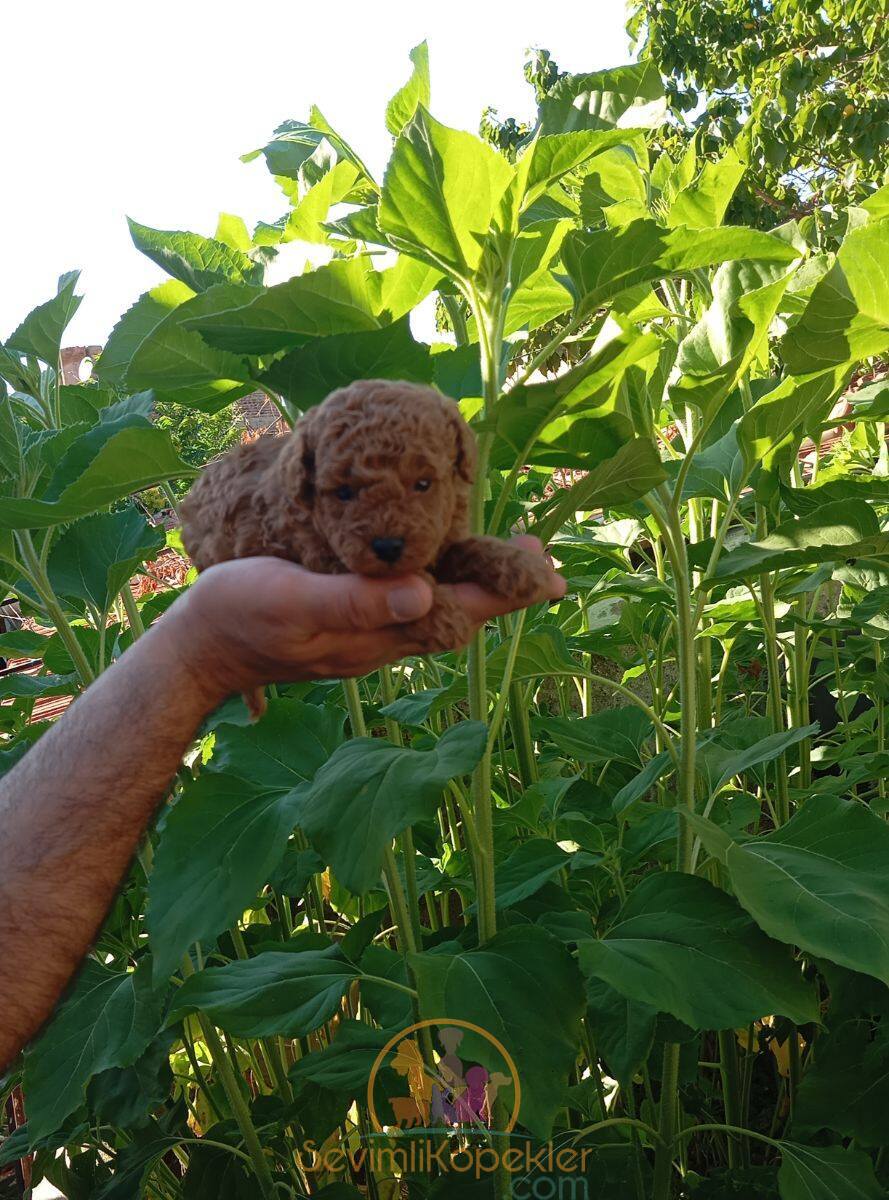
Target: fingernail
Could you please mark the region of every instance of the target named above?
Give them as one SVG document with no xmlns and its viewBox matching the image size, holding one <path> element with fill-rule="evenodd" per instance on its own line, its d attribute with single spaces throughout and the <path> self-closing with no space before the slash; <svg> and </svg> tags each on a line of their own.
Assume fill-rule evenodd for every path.
<svg viewBox="0 0 889 1200">
<path fill-rule="evenodd" d="M 419 618 L 425 614 L 429 607 L 429 599 L 426 589 L 418 583 L 394 586 L 388 593 L 388 606 L 393 619 L 397 621 L 407 621 Z"/>
</svg>

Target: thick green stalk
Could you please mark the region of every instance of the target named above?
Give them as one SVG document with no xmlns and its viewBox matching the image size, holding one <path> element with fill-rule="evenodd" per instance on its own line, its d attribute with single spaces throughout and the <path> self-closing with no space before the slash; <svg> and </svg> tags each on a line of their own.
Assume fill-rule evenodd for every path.
<svg viewBox="0 0 889 1200">
<path fill-rule="evenodd" d="M 120 594 L 123 604 L 134 638 L 138 637 L 145 632 L 144 625 L 140 612 L 130 587 L 129 582 L 127 582 L 122 589 Z"/>
<path fill-rule="evenodd" d="M 496 913 L 494 883 L 493 808 L 491 752 L 489 744 L 472 774 L 471 793 L 477 845 L 476 877 L 478 893 L 479 942 L 483 943 L 491 939 L 496 931 Z M 479 328 L 486 419 L 492 418 L 499 395 L 503 306 L 501 297 L 488 308 L 477 295 L 473 306 Z M 487 724 L 488 704 L 486 669 L 486 637 L 484 626 L 473 636 L 468 655 L 470 718 Z M 471 504 L 471 528 L 474 533 L 484 533 L 484 513 L 491 434 L 484 432 L 479 436 L 477 474 Z"/>
<path fill-rule="evenodd" d="M 730 1029 L 719 1031 L 720 1064 L 726 1122 L 732 1125 L 742 1125 L 741 1087 L 735 1031 Z M 728 1136 L 728 1163 L 730 1168 L 744 1163 L 745 1153 L 745 1146 L 743 1142 L 739 1144 L 736 1138 Z"/>
<path fill-rule="evenodd" d="M 672 568 L 677 637 L 676 650 L 678 663 L 681 718 L 680 760 L 677 775 L 678 805 L 680 816 L 676 866 L 679 871 L 690 872 L 693 868 L 691 826 L 684 816 L 695 811 L 697 719 L 697 667 L 695 637 L 696 620 L 692 610 L 691 583 L 687 551 L 679 514 L 678 501 L 661 492 L 666 527 L 662 528 Z M 659 1143 L 656 1149 L 654 1173 L 653 1200 L 668 1200 L 672 1187 L 673 1154 L 678 1100 L 679 1044 L 669 1043 L 664 1048 L 661 1094 L 659 1108 Z"/>
<path fill-rule="evenodd" d="M 537 781 L 538 774 L 531 733 L 528 706 L 525 699 L 525 690 L 522 684 L 514 682 L 510 684 L 508 695 L 508 720 L 516 756 L 519 777 L 524 790 Z"/>
<path fill-rule="evenodd" d="M 77 638 L 64 613 L 53 590 L 45 570 L 38 557 L 29 531 L 23 530 L 17 532 L 17 539 L 24 563 L 27 568 L 39 598 L 49 617 L 55 626 L 85 686 L 96 677 Z"/>
<path fill-rule="evenodd" d="M 658 1141 L 656 1146 L 652 1194 L 653 1200 L 669 1200 L 672 1190 L 673 1158 L 673 1147 L 676 1135 L 678 1096 L 679 1062 L 680 1047 L 670 1042 L 664 1049 L 659 1110 Z"/>
<path fill-rule="evenodd" d="M 406 913 L 413 929 L 413 940 L 418 948 L 422 948 L 422 931 L 420 921 L 419 897 L 415 865 L 415 850 L 412 829 L 408 827 L 401 836 L 401 843 L 407 899 Z M 392 703 L 396 697 L 396 688 L 388 666 L 383 666 L 380 670 L 380 677 L 382 697 L 385 705 Z M 398 722 L 387 717 L 386 727 L 390 742 L 398 746 L 403 746 L 403 738 Z"/>
<path fill-rule="evenodd" d="M 795 722 L 800 728 L 809 724 L 809 664 L 807 650 L 807 628 L 799 619 L 794 626 L 792 661 L 792 681 Z M 800 771 L 800 785 L 805 789 L 811 782 L 810 739 L 806 738 L 799 743 L 798 748 Z M 798 598 L 796 607 L 798 616 L 803 618 L 807 615 L 805 596 Z"/>
<path fill-rule="evenodd" d="M 886 732 L 886 704 L 884 699 L 878 694 L 875 701 L 876 709 L 876 729 L 877 753 L 885 753 L 887 747 Z M 886 775 L 883 770 L 878 770 L 877 782 L 879 799 L 884 802 L 887 797 L 887 784 Z M 883 660 L 882 649 L 879 641 L 874 641 L 875 662 L 878 672 Z"/>
<path fill-rule="evenodd" d="M 784 732 L 783 701 L 772 577 L 766 574 L 760 577 L 760 592 L 768 677 L 768 706 L 774 733 Z M 789 821 L 790 809 L 786 755 L 781 754 L 775 764 L 777 801 L 777 816 L 780 825 Z"/>
<path fill-rule="evenodd" d="M 199 1012 L 197 1016 L 207 1050 L 214 1068 L 218 1073 L 234 1116 L 242 1135 L 256 1174 L 263 1200 L 274 1200 L 276 1192 L 270 1166 L 264 1151 L 239 1084 L 218 1033 L 213 1025 L 204 1014 Z M 187 954 L 182 962 L 182 972 L 186 978 L 194 973 L 194 968 Z"/>
</svg>

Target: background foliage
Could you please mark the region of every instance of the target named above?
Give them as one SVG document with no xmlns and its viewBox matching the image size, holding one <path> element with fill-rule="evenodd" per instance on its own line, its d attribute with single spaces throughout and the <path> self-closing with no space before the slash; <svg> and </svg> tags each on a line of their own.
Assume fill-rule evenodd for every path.
<svg viewBox="0 0 889 1200">
<path fill-rule="evenodd" d="M 43 730 L 29 720 L 40 696 L 75 695 L 158 616 L 176 591 L 137 602 L 129 583 L 164 541 L 128 500 L 149 487 L 182 488 L 195 472 L 158 413 L 219 413 L 259 386 L 291 422 L 335 385 L 368 375 L 429 381 L 459 400 L 478 431 L 481 462 L 472 515 L 477 530 L 531 529 L 551 544 L 570 585 L 565 601 L 496 622 L 463 654 L 407 662 L 361 681 L 280 687 L 258 725 L 232 699 L 203 728 L 84 968 L 50 1024 L 1 1085 L 23 1090 L 29 1120 L 0 1149 L 0 1163 L 32 1151 L 34 1169 L 71 1197 L 444 1196 L 457 1185 L 448 1175 L 308 1169 L 295 1152 L 306 1139 L 355 1150 L 367 1132 L 367 1074 L 383 1039 L 417 1016 L 469 1020 L 497 1034 L 515 1058 L 523 1089 L 515 1145 L 575 1141 L 591 1150 L 590 1195 L 846 1199 L 885 1195 L 883 1098 L 889 963 L 885 614 L 889 583 L 887 388 L 878 367 L 888 345 L 887 191 L 861 185 L 827 247 L 815 220 L 789 220 L 769 231 L 726 221 L 750 159 L 693 138 L 677 153 L 662 149 L 668 98 L 653 60 L 588 75 L 558 74 L 539 57 L 537 125 L 487 142 L 431 117 L 428 57 L 423 45 L 385 115 L 394 150 L 382 184 L 318 110 L 282 125 L 259 151 L 282 189 L 284 213 L 250 231 L 224 215 L 213 238 L 131 224 L 134 242 L 171 275 L 120 318 L 89 385 L 62 386 L 58 352 L 78 300 L 73 274 L 0 347 L 1 578 L 40 627 L 0 636 L 0 651 L 41 659 L 40 672 L 1 679 L 7 770 Z M 266 288 L 262 263 L 291 238 L 330 246 L 330 263 Z M 415 339 L 408 315 L 434 291 L 456 337 L 432 347 Z M 453 1140 L 496 1137 L 505 1119 L 496 1106 L 483 1130 L 451 1131 Z M 479 1183 L 477 1195 L 510 1195 L 504 1173 Z"/>
</svg>

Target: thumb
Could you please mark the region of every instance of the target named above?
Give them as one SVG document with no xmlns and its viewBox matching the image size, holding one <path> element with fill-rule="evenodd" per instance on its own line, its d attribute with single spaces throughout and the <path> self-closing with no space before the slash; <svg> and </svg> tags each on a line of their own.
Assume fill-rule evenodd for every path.
<svg viewBox="0 0 889 1200">
<path fill-rule="evenodd" d="M 428 582 L 416 575 L 406 576 L 391 580 L 370 578 L 358 575 L 314 576 L 315 586 L 311 589 L 308 607 L 317 627 L 326 631 L 366 631 L 409 622 L 424 616 L 432 606 L 432 589 Z"/>
</svg>

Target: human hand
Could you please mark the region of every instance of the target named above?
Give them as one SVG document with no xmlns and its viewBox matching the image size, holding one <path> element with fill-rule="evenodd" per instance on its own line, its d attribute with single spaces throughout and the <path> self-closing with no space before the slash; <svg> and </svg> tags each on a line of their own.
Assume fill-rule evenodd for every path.
<svg viewBox="0 0 889 1200">
<path fill-rule="evenodd" d="M 372 672 L 384 664 L 418 652 L 406 627 L 430 611 L 433 592 L 428 582 L 418 575 L 389 579 L 372 579 L 355 575 L 318 575 L 292 563 L 275 557 L 252 557 L 221 563 L 205 571 L 169 613 L 169 633 L 176 641 L 176 650 L 212 703 L 235 691 L 247 691 L 268 682 L 358 676 Z M 473 629 L 519 606 L 471 583 L 440 585 L 462 606 Z M 544 590 L 529 603 L 558 599 L 565 594 L 565 581 L 552 569 Z M 538 539 L 521 535 L 513 542 L 530 553 L 544 555 Z"/>
</svg>

